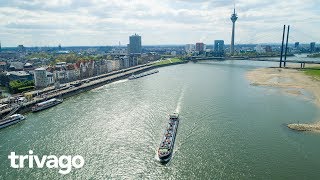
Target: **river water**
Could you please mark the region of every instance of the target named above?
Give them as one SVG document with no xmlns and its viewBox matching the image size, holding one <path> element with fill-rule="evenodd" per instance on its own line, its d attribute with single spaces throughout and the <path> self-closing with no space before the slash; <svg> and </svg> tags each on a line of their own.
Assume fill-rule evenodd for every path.
<svg viewBox="0 0 320 180">
<path fill-rule="evenodd" d="M 135 80 L 122 80 L 67 99 L 61 104 L 44 111 L 26 114 L 27 120 L 16 125 L 0 130 L 0 179 L 106 179 L 110 178 L 121 179 L 303 179 L 320 179 L 320 153 L 320 135 L 315 133 L 295 132 L 286 128 L 285 124 L 293 122 L 312 122 L 320 115 L 318 110 L 310 100 L 312 97 L 306 98 L 287 95 L 277 88 L 272 88 L 252 86 L 245 77 L 246 72 L 255 68 L 276 65 L 278 63 L 262 62 L 249 62 L 231 61 L 217 62 L 203 61 L 195 64 L 191 63 L 161 68 L 159 73 Z M 85 165 L 80 169 L 74 169 L 67 175 L 58 174 L 58 169 L 39 168 L 30 168 L 16 169 L 11 168 L 8 156 L 11 152 L 21 155 L 28 155 L 28 150 L 33 150 L 35 155 L 41 156 L 46 155 L 82 155 L 85 160 Z M 180 121 L 173 158 L 167 165 L 161 165 L 156 158 L 156 150 L 167 122 L 168 114 L 176 111 L 180 113 Z"/>
</svg>

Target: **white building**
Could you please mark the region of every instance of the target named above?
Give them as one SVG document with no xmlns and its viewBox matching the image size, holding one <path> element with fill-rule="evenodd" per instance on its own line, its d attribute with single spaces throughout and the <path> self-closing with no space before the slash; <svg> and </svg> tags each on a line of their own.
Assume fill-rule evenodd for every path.
<svg viewBox="0 0 320 180">
<path fill-rule="evenodd" d="M 65 62 L 58 62 L 58 64 L 57 62 L 55 66 L 58 68 L 66 67 L 67 63 Z"/>
<path fill-rule="evenodd" d="M 49 72 L 47 72 L 47 85 L 51 85 L 54 84 L 54 80 L 53 73 Z"/>
<path fill-rule="evenodd" d="M 123 55 L 127 54 L 127 49 L 123 48 L 124 49 L 115 48 L 113 49 L 109 52 L 109 53 L 113 55 Z"/>
<path fill-rule="evenodd" d="M 68 70 L 67 69 L 66 74 L 67 81 L 72 81 L 77 80 L 80 76 L 80 70 L 74 69 L 70 69 L 72 70 Z"/>
<path fill-rule="evenodd" d="M 111 70 L 116 71 L 120 69 L 120 61 L 118 60 L 112 60 L 113 69 Z"/>
<path fill-rule="evenodd" d="M 111 60 L 107 60 L 106 64 L 107 62 L 107 72 L 109 72 L 113 71 L 113 64 Z"/>
<path fill-rule="evenodd" d="M 61 81 L 59 80 L 63 80 L 67 78 L 66 75 L 67 77 L 66 72 L 65 70 L 61 70 L 59 71 L 54 71 L 56 80 Z"/>
<path fill-rule="evenodd" d="M 48 83 L 47 72 L 45 68 L 38 68 L 34 70 L 34 74 L 35 86 L 36 88 L 40 88 L 47 87 Z"/>
<path fill-rule="evenodd" d="M 187 53 L 191 53 L 195 51 L 195 45 L 193 44 L 186 44 L 185 46 L 185 50 Z"/>
<path fill-rule="evenodd" d="M 265 47 L 264 47 L 259 44 L 255 47 L 256 52 L 259 53 L 265 53 L 266 51 Z"/>
<path fill-rule="evenodd" d="M 129 58 L 128 56 L 124 56 L 123 58 L 122 56 L 123 62 L 123 68 L 129 68 L 130 67 L 130 63 Z"/>
</svg>

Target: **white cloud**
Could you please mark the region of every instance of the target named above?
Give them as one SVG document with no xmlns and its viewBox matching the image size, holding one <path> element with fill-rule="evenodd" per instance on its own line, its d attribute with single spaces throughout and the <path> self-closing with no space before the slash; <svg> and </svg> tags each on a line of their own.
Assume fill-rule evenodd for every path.
<svg viewBox="0 0 320 180">
<path fill-rule="evenodd" d="M 0 4 L 0 39 L 5 46 L 16 46 L 23 43 L 27 46 L 54 45 L 60 44 L 65 45 L 111 45 L 116 44 L 120 41 L 124 44 L 128 43 L 128 36 L 134 33 L 142 35 L 143 44 L 176 44 L 193 43 L 200 41 L 210 44 L 216 39 L 224 39 L 226 43 L 230 43 L 231 25 L 230 16 L 233 10 L 233 0 L 164 0 L 160 1 L 154 0 L 54 0 L 47 1 L 37 0 L 2 0 Z M 292 30 L 291 40 L 304 42 L 319 41 L 320 35 L 315 31 L 320 28 L 319 17 L 319 10 L 316 5 L 318 0 L 309 0 L 303 1 L 299 0 L 283 1 L 238 0 L 236 6 L 239 18 L 236 24 L 236 43 L 281 42 L 282 24 L 291 24 Z"/>
</svg>

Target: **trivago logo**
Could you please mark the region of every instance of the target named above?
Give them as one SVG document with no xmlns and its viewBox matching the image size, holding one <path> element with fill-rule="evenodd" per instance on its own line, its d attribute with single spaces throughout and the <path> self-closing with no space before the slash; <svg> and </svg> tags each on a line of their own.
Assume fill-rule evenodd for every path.
<svg viewBox="0 0 320 180">
<path fill-rule="evenodd" d="M 59 173 L 63 174 L 67 174 L 71 172 L 72 167 L 76 168 L 77 169 L 83 167 L 84 163 L 84 159 L 82 156 L 78 155 L 74 156 L 75 157 L 63 155 L 59 157 L 58 157 L 54 155 L 48 155 L 50 156 L 45 155 L 41 158 L 36 155 L 33 155 L 33 150 L 29 150 L 29 155 L 16 155 L 15 152 L 11 152 L 11 153 L 8 157 L 9 160 L 10 158 L 10 166 L 13 168 L 24 168 L 25 162 L 26 160 L 29 168 L 35 168 L 33 167 L 39 168 L 43 168 L 45 164 L 47 168 L 59 168 Z"/>
</svg>

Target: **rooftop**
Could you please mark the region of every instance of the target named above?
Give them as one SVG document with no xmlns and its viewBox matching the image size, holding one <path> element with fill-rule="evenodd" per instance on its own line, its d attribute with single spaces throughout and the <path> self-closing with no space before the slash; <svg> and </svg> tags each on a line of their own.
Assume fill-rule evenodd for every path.
<svg viewBox="0 0 320 180">
<path fill-rule="evenodd" d="M 11 72 L 7 72 L 7 77 L 9 75 L 22 76 L 29 76 L 30 74 L 24 71 L 9 71 Z"/>
<path fill-rule="evenodd" d="M 41 67 L 34 70 L 36 71 L 40 71 L 47 70 L 45 68 Z"/>
</svg>

